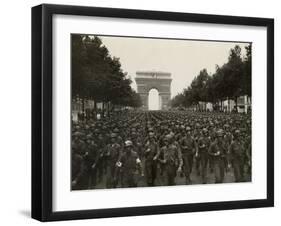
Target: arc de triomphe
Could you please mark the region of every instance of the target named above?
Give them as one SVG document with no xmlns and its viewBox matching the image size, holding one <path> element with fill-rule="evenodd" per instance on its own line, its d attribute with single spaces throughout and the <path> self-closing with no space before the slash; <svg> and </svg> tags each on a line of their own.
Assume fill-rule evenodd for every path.
<svg viewBox="0 0 281 226">
<path fill-rule="evenodd" d="M 144 110 L 148 110 L 148 98 L 149 92 L 151 89 L 155 89 L 158 91 L 159 95 L 159 109 L 162 110 L 168 109 L 168 102 L 170 101 L 171 97 L 171 73 L 164 72 L 142 71 L 138 71 L 137 73 L 136 71 L 136 76 L 135 80 L 137 85 L 137 91 L 140 95 L 142 100 L 142 109 Z"/>
</svg>

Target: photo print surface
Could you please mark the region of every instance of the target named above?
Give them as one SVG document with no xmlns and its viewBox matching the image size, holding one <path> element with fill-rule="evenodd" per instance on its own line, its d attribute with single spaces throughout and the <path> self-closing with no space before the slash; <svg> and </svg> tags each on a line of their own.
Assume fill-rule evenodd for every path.
<svg viewBox="0 0 281 226">
<path fill-rule="evenodd" d="M 106 189 L 138 187 L 168 186 L 206 184 L 236 183 L 251 182 L 251 121 L 251 110 L 252 44 L 248 42 L 204 40 L 172 39 L 139 37 L 112 36 L 89 34 L 71 34 L 71 182 L 71 190 Z"/>
</svg>

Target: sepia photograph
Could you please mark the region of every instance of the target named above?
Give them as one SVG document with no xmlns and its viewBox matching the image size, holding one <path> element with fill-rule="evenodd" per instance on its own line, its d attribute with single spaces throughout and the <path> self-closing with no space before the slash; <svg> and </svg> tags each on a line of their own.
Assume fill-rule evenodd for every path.
<svg viewBox="0 0 281 226">
<path fill-rule="evenodd" d="M 252 181 L 252 137 L 252 89 L 252 42 L 205 40 L 115 36 L 91 34 L 72 34 L 71 36 L 71 175 L 71 190 L 111 189 L 144 187 L 221 184 L 226 183 L 243 183 Z"/>
</svg>

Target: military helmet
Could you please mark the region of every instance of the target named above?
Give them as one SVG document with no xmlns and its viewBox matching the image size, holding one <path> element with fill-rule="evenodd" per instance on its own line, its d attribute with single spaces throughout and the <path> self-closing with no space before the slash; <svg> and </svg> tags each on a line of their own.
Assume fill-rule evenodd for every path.
<svg viewBox="0 0 281 226">
<path fill-rule="evenodd" d="M 234 133 L 236 134 L 240 134 L 240 130 L 236 129 Z"/>
<path fill-rule="evenodd" d="M 112 138 L 116 138 L 117 137 L 116 133 L 111 133 L 110 137 Z"/>
<path fill-rule="evenodd" d="M 88 139 L 92 139 L 92 134 L 89 134 L 85 137 Z"/>
<path fill-rule="evenodd" d="M 78 132 L 73 133 L 73 137 L 74 136 L 80 137 L 84 135 L 84 133 L 80 132 L 76 131 Z"/>
<path fill-rule="evenodd" d="M 217 131 L 217 136 L 220 137 L 222 137 L 224 132 L 222 131 L 224 130 L 220 129 Z"/>
<path fill-rule="evenodd" d="M 125 142 L 125 147 L 128 147 L 133 145 L 132 142 L 133 141 L 128 140 L 126 141 Z"/>
<path fill-rule="evenodd" d="M 172 139 L 172 135 L 170 134 L 169 134 L 165 136 L 165 140 L 169 140 Z"/>
</svg>

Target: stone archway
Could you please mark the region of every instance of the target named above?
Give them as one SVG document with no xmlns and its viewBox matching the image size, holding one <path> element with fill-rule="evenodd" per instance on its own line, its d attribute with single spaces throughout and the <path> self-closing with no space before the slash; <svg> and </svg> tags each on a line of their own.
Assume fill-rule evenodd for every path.
<svg viewBox="0 0 281 226">
<path fill-rule="evenodd" d="M 168 109 L 168 104 L 171 98 L 171 73 L 163 72 L 141 71 L 137 72 L 136 71 L 136 76 L 135 80 L 137 85 L 137 92 L 140 94 L 142 101 L 143 106 L 142 107 L 143 110 L 148 110 L 148 95 L 150 90 L 153 89 L 157 89 L 159 93 L 159 96 L 160 110 L 164 110 Z"/>
<path fill-rule="evenodd" d="M 155 88 L 153 88 L 149 90 L 148 95 L 148 110 L 160 110 L 161 108 L 161 102 L 160 104 L 161 100 L 159 99 L 161 99 L 159 95 L 159 91 Z"/>
</svg>

